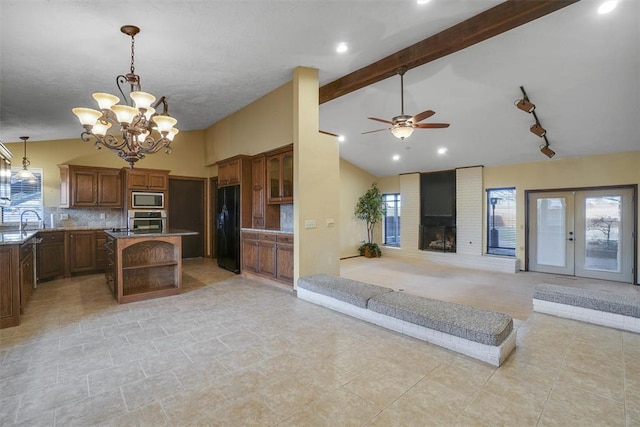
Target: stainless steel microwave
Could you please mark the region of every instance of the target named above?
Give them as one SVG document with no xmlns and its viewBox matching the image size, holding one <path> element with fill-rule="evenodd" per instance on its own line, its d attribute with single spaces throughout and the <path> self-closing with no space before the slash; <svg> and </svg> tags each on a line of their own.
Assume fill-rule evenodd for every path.
<svg viewBox="0 0 640 427">
<path fill-rule="evenodd" d="M 131 207 L 134 209 L 143 209 L 156 208 L 160 209 L 164 208 L 164 192 L 137 192 L 135 191 L 130 194 L 132 194 Z"/>
</svg>

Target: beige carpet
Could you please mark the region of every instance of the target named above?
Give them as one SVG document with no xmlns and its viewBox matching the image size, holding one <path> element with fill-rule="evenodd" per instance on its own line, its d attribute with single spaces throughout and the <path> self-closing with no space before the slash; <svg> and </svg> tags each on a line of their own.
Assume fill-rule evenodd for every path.
<svg viewBox="0 0 640 427">
<path fill-rule="evenodd" d="M 530 272 L 522 272 L 511 274 L 449 267 L 425 261 L 417 262 L 409 262 L 387 257 L 372 259 L 357 257 L 340 261 L 341 276 L 352 279 L 389 287 L 395 290 L 403 289 L 407 293 L 484 308 L 508 314 L 516 319 L 525 320 L 529 318 L 532 312 L 532 297 L 535 284 L 548 283 L 581 288 L 606 290 L 619 293 L 640 295 L 640 287 L 625 283 Z"/>
</svg>

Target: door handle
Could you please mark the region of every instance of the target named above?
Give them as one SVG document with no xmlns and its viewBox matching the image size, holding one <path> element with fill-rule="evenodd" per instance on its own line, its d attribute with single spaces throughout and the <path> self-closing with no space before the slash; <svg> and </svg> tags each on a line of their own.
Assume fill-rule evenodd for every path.
<svg viewBox="0 0 640 427">
<path fill-rule="evenodd" d="M 568 238 L 568 241 L 574 241 L 574 239 L 572 238 Z"/>
</svg>

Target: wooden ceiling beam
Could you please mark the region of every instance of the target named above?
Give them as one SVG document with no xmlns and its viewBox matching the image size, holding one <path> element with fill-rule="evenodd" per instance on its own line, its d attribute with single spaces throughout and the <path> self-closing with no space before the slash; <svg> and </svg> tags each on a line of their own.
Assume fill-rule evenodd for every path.
<svg viewBox="0 0 640 427">
<path fill-rule="evenodd" d="M 420 66 L 458 51 L 522 25 L 579 1 L 580 0 L 508 0 L 454 26 L 340 78 L 321 87 L 319 91 L 319 100 L 321 104 L 395 75 L 398 67 L 406 66 L 410 69 Z"/>
</svg>

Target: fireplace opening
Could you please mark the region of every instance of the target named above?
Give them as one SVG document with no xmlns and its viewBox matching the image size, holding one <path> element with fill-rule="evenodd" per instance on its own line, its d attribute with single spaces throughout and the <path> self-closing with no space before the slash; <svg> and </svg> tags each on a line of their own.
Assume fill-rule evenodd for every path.
<svg viewBox="0 0 640 427">
<path fill-rule="evenodd" d="M 420 242 L 420 249 L 424 250 L 440 252 L 456 252 L 456 227 L 450 226 L 427 226 L 421 225 Z"/>
</svg>

